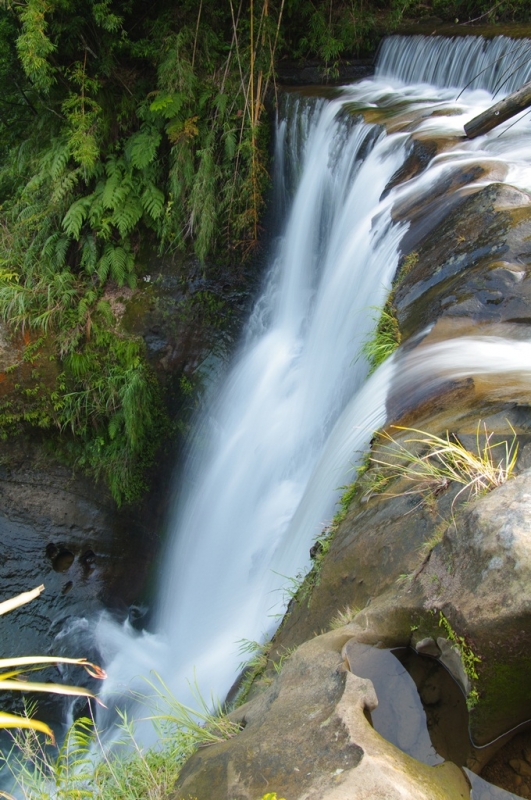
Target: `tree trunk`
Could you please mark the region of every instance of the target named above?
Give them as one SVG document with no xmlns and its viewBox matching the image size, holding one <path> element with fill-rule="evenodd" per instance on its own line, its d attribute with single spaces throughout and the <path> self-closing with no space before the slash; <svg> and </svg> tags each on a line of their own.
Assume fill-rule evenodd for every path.
<svg viewBox="0 0 531 800">
<path fill-rule="evenodd" d="M 515 92 L 514 92 L 479 115 L 466 124 L 464 128 L 466 136 L 471 139 L 486 133 L 498 125 L 525 109 L 531 105 L 531 82 L 528 82 Z"/>
</svg>

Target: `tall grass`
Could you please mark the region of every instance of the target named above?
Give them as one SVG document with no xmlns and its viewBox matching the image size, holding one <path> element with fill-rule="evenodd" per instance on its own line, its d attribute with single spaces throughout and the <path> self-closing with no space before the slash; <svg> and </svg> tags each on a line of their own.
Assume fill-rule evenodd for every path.
<svg viewBox="0 0 531 800">
<path fill-rule="evenodd" d="M 412 427 L 393 426 L 395 430 L 404 432 L 408 435 L 401 441 L 386 432 L 380 434 L 385 446 L 370 457 L 371 464 L 376 466 L 380 493 L 393 496 L 408 494 L 420 495 L 425 497 L 437 495 L 454 483 L 462 485 L 453 502 L 464 492 L 468 498 L 477 496 L 500 486 L 512 476 L 518 453 L 518 445 L 515 434 L 510 440 L 492 443 L 493 433 L 479 423 L 476 430 L 476 452 L 470 451 L 462 444 L 457 436 L 448 432 L 441 437 Z M 397 492 L 390 492 L 387 485 L 397 479 L 402 479 L 408 487 Z"/>
<path fill-rule="evenodd" d="M 14 797 L 28 800 L 164 800 L 172 791 L 184 762 L 199 748 L 223 741 L 238 734 L 241 726 L 226 718 L 218 702 L 206 703 L 194 683 L 192 691 L 196 708 L 189 707 L 176 700 L 160 677 L 156 674 L 147 681 L 148 689 L 146 694 L 134 693 L 134 699 L 147 709 L 147 715 L 135 721 L 130 719 L 126 712 L 117 710 L 119 720 L 111 747 L 106 746 L 93 718 L 79 718 L 69 729 L 61 747 L 55 748 L 45 743 L 35 730 L 14 733 L 10 752 L 3 756 L 4 766 L 12 775 Z M 155 747 L 143 748 L 138 732 L 138 724 L 153 726 L 157 742 Z"/>
</svg>

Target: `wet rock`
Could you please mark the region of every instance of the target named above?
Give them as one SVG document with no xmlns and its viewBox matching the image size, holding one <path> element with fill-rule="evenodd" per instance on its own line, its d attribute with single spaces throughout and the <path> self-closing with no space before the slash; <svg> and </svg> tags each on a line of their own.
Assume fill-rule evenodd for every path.
<svg viewBox="0 0 531 800">
<path fill-rule="evenodd" d="M 433 638 L 427 637 L 416 643 L 415 648 L 417 652 L 424 655 L 428 655 L 437 658 L 440 656 L 441 652 L 440 648 Z"/>
<path fill-rule="evenodd" d="M 73 562 L 75 557 L 73 553 L 69 550 L 65 548 L 61 548 L 57 554 L 53 559 L 53 569 L 57 572 L 66 572 L 71 566 Z"/>
<path fill-rule="evenodd" d="M 384 190 L 382 197 L 386 197 L 394 187 L 420 174 L 427 166 L 437 151 L 437 144 L 433 141 L 426 141 L 414 140 L 411 151 L 405 161 L 392 177 Z"/>
<path fill-rule="evenodd" d="M 0 478 L 0 535 L 2 542 L 0 573 L 3 599 L 43 583 L 46 591 L 31 606 L 21 608 L 3 618 L 2 633 L 5 651 L 15 656 L 36 652 L 53 652 L 70 656 L 98 656 L 89 652 L 91 637 L 87 634 L 83 643 L 65 633 L 75 626 L 75 620 L 85 620 L 90 626 L 104 607 L 125 608 L 140 597 L 156 535 L 152 522 L 160 512 L 155 501 L 150 510 L 154 517 L 147 517 L 141 508 L 117 510 L 111 498 L 101 487 L 95 492 L 93 482 L 82 476 L 73 476 L 70 470 L 55 461 L 37 441 L 20 440 L 8 444 L 8 470 Z"/>
<path fill-rule="evenodd" d="M 419 578 L 425 597 L 425 607 L 444 609 L 466 632 L 476 651 L 481 657 L 480 676 L 481 700 L 471 720 L 475 737 L 485 742 L 531 716 L 531 691 L 527 688 L 531 679 L 531 662 L 529 655 L 531 643 L 531 528 L 529 505 L 531 498 L 531 473 L 526 471 L 472 504 L 457 516 Z"/>
<path fill-rule="evenodd" d="M 280 84 L 287 86 L 301 86 L 327 84 L 335 84 L 339 85 L 368 77 L 374 74 L 374 67 L 372 59 L 354 59 L 356 60 L 343 61 L 339 63 L 337 71 L 332 74 L 325 63 L 318 61 L 307 61 L 303 63 L 299 61 L 284 60 L 279 62 L 277 70 L 277 78 Z"/>
<path fill-rule="evenodd" d="M 450 763 L 431 768 L 407 756 L 376 733 L 364 714 L 377 706 L 377 701 L 372 682 L 345 671 L 340 651 L 349 634 L 333 632 L 307 642 L 292 655 L 269 689 L 230 715 L 233 721 L 246 724 L 235 738 L 199 751 L 185 765 L 171 800 L 194 797 L 198 800 L 254 800 L 273 789 L 290 800 L 365 800 L 370 797 L 397 800 L 406 796 L 412 800 L 457 800 L 469 797 L 469 785 L 462 772 Z"/>
<path fill-rule="evenodd" d="M 439 703 L 441 698 L 441 692 L 440 688 L 437 684 L 433 683 L 426 683 L 419 692 L 423 705 L 435 705 Z"/>
<path fill-rule="evenodd" d="M 462 662 L 460 653 L 456 646 L 443 637 L 437 637 L 437 644 L 440 650 L 440 660 L 461 687 L 466 695 L 470 691 L 471 685 L 470 680 L 466 672 Z"/>
<path fill-rule="evenodd" d="M 458 636 L 462 636 L 470 652 L 482 659 L 476 666 L 480 677 L 474 684 L 480 699 L 470 718 L 473 740 L 481 746 L 497 738 L 531 716 L 531 519 L 528 512 L 531 499 L 531 471 L 526 471 L 488 494 L 464 505 L 454 504 L 457 486 L 424 505 L 408 495 L 389 498 L 376 497 L 364 504 L 358 496 L 338 531 L 322 564 L 320 584 L 313 590 L 310 607 L 294 605 L 275 640 L 274 653 L 289 648 L 318 628 L 325 629 L 337 608 L 348 602 L 363 609 L 347 628 L 359 642 L 386 647 L 396 647 L 436 640 L 446 662 L 467 692 L 471 685 L 455 643 L 446 641 L 438 621 L 441 610 Z M 476 751 L 468 744 L 474 769 L 480 769 L 503 743 L 501 739 L 490 749 Z M 427 554 L 422 545 L 445 518 L 447 525 Z M 343 580 L 349 572 L 364 580 L 364 584 Z"/>
<path fill-rule="evenodd" d="M 523 777 L 531 777 L 531 767 L 525 760 L 519 759 L 510 759 L 509 764 L 514 771 L 519 775 Z"/>
<path fill-rule="evenodd" d="M 403 247 L 415 251 L 415 259 L 410 272 L 404 276 L 396 292 L 396 306 L 403 339 L 408 338 L 441 316 L 473 319 L 482 322 L 515 322 L 528 323 L 531 318 L 531 284 L 529 268 L 531 261 L 531 208 L 529 195 L 505 184 L 493 184 L 460 199 L 457 207 L 434 225 L 423 215 L 418 224 L 414 221 Z M 419 240 L 418 231 L 423 234 Z"/>
</svg>

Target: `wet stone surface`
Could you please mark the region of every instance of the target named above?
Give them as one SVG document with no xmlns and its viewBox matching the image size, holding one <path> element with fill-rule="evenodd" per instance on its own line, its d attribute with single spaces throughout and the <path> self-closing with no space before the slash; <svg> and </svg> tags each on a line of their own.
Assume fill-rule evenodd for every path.
<svg viewBox="0 0 531 800">
<path fill-rule="evenodd" d="M 416 257 L 410 261 L 413 265 L 396 292 L 396 306 L 401 330 L 405 340 L 440 317 L 447 316 L 473 319 L 479 322 L 499 322 L 528 324 L 531 317 L 531 281 L 529 277 L 531 264 L 531 209 L 527 195 L 510 187 L 494 184 L 477 192 L 460 203 L 435 230 L 430 231 L 413 249 Z"/>
</svg>

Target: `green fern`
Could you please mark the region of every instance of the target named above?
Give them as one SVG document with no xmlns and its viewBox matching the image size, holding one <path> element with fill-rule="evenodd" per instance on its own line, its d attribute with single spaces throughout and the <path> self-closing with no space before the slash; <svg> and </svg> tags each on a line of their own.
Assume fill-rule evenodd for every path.
<svg viewBox="0 0 531 800">
<path fill-rule="evenodd" d="M 161 135 L 156 129 L 150 130 L 142 130 L 130 137 L 125 150 L 126 157 L 130 159 L 132 166 L 138 169 L 142 169 L 146 167 L 155 159 L 161 139 Z"/>
<path fill-rule="evenodd" d="M 78 241 L 83 224 L 87 218 L 91 204 L 92 197 L 88 196 L 82 197 L 74 202 L 67 211 L 63 219 L 62 223 L 64 231 Z"/>
</svg>

